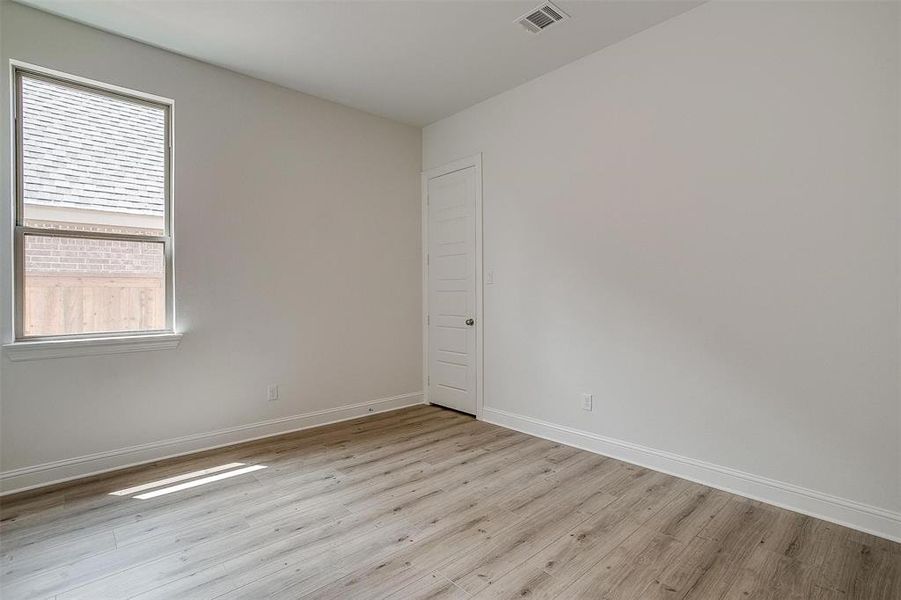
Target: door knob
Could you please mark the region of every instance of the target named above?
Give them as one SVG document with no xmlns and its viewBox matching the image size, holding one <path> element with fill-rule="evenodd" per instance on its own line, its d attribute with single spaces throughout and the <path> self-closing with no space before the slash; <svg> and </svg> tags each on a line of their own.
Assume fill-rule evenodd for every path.
<svg viewBox="0 0 901 600">
<path fill-rule="evenodd" d="M 472 318 L 468 318 L 467 320 L 466 318 L 465 324 L 468 326 L 473 326 L 474 324 L 474 319 Z"/>
</svg>

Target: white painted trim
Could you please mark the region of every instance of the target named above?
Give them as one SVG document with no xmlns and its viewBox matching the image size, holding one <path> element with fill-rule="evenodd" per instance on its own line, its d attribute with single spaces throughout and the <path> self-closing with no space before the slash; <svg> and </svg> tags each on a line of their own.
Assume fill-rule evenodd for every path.
<svg viewBox="0 0 901 600">
<path fill-rule="evenodd" d="M 476 228 L 475 245 L 476 273 L 475 271 L 476 337 L 476 417 L 481 420 L 484 400 L 483 391 L 484 370 L 483 351 L 484 346 L 483 307 L 483 199 L 482 154 L 478 153 L 422 172 L 421 177 L 422 287 L 423 375 L 424 402 L 428 403 L 429 383 L 428 328 L 427 317 L 429 313 L 428 298 L 428 217 L 429 213 L 428 202 L 428 183 L 430 179 L 468 168 L 474 167 L 477 183 L 476 189 L 475 224 Z"/>
<path fill-rule="evenodd" d="M 486 406 L 483 410 L 483 421 L 645 467 L 715 488 L 825 520 L 895 541 L 901 542 L 901 513 L 895 512 L 813 490 L 718 465 L 556 424 Z"/>
<path fill-rule="evenodd" d="M 136 98 L 145 102 L 173 106 L 176 102 L 172 99 L 145 92 L 84 77 L 15 59 L 10 59 L 10 66 L 16 69 L 26 71 L 90 88 L 94 88 L 100 91 L 116 94 L 127 98 Z"/>
<path fill-rule="evenodd" d="M 428 333 L 429 325 L 429 306 L 428 297 L 429 269 L 428 254 L 429 250 L 428 221 L 429 216 L 428 199 L 428 177 L 424 171 L 421 175 L 421 299 L 422 311 L 421 315 L 422 337 L 422 367 L 421 371 L 423 395 L 424 402 L 430 403 L 429 394 L 430 390 L 429 369 L 429 337 Z"/>
<path fill-rule="evenodd" d="M 146 230 L 164 230 L 164 217 L 146 214 L 129 213 L 122 210 L 105 210 L 77 208 L 39 204 L 27 202 L 27 221 L 46 221 L 69 224 L 77 223 L 82 224 L 132 228 Z"/>
<path fill-rule="evenodd" d="M 169 349 L 177 348 L 182 338 L 182 334 L 174 333 L 163 333 L 161 334 L 146 334 L 114 336 L 91 338 L 56 339 L 13 342 L 2 346 L 4 354 L 12 361 L 22 361 L 96 355 L 103 355 Z"/>
<path fill-rule="evenodd" d="M 312 412 L 175 438 L 10 470 L 0 473 L 0 496 L 152 462 L 297 431 L 402 408 L 422 404 L 422 392 L 414 392 L 345 406 Z"/>
</svg>

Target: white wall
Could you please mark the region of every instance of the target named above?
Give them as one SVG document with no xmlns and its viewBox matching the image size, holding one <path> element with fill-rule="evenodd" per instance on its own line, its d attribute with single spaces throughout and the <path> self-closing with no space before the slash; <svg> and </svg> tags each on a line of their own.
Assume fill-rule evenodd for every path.
<svg viewBox="0 0 901 600">
<path fill-rule="evenodd" d="M 424 129 L 424 168 L 430 168 L 476 152 L 484 153 L 484 269 L 495 271 L 496 284 L 485 287 L 485 406 L 723 467 L 833 496 L 901 517 L 901 410 L 899 404 L 899 5 L 891 3 L 733 2 L 707 4 Z M 594 412 L 580 410 L 582 392 L 594 393 Z"/>
<path fill-rule="evenodd" d="M 5 481 L 8 488 L 310 423 L 302 419 L 159 446 L 157 442 L 420 391 L 420 184 L 421 138 L 419 130 L 194 61 L 7 2 L 2 2 L 2 90 L 8 90 L 8 59 L 19 60 L 175 99 L 175 207 L 178 328 L 186 333 L 178 350 L 16 363 L 2 357 L 2 468 L 5 472 L 97 453 L 114 453 Z M 9 341 L 9 147 L 3 143 L 2 239 L 3 341 Z M 282 399 L 267 403 L 266 385 L 278 382 Z M 8 140 L 8 95 L 3 92 L 3 139 Z M 419 400 L 414 396 L 376 405 L 379 409 Z M 119 456 L 115 450 L 142 444 L 153 446 Z M 355 414 L 355 410 L 322 415 L 319 420 Z"/>
</svg>

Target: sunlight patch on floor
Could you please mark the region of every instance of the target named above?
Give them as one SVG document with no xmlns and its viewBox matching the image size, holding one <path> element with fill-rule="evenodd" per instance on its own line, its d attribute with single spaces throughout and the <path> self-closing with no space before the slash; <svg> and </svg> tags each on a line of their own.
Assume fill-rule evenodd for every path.
<svg viewBox="0 0 901 600">
<path fill-rule="evenodd" d="M 143 500 L 195 487 L 266 468 L 266 465 L 255 465 L 245 466 L 245 463 L 236 462 L 187 473 L 112 492 L 110 495 L 121 496 L 128 496 L 144 491 L 133 498 Z M 154 490 L 146 492 L 145 490 Z"/>
</svg>

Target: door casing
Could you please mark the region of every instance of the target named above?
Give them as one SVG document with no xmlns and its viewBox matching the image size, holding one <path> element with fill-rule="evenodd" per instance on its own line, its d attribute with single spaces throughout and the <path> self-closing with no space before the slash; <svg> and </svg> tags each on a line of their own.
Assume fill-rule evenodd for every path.
<svg viewBox="0 0 901 600">
<path fill-rule="evenodd" d="M 484 401 L 483 392 L 484 366 L 483 362 L 483 257 L 482 253 L 483 237 L 482 210 L 482 155 L 480 153 L 421 172 L 422 204 L 421 208 L 422 220 L 421 228 L 422 234 L 422 321 L 423 343 L 422 381 L 424 402 L 430 405 L 429 392 L 429 326 L 428 322 L 429 308 L 428 298 L 429 268 L 428 262 L 429 240 L 428 223 L 429 219 L 428 184 L 430 179 L 472 167 L 475 171 L 476 182 L 475 205 L 475 313 L 476 353 L 475 357 L 476 373 L 476 418 L 481 421 Z"/>
</svg>

